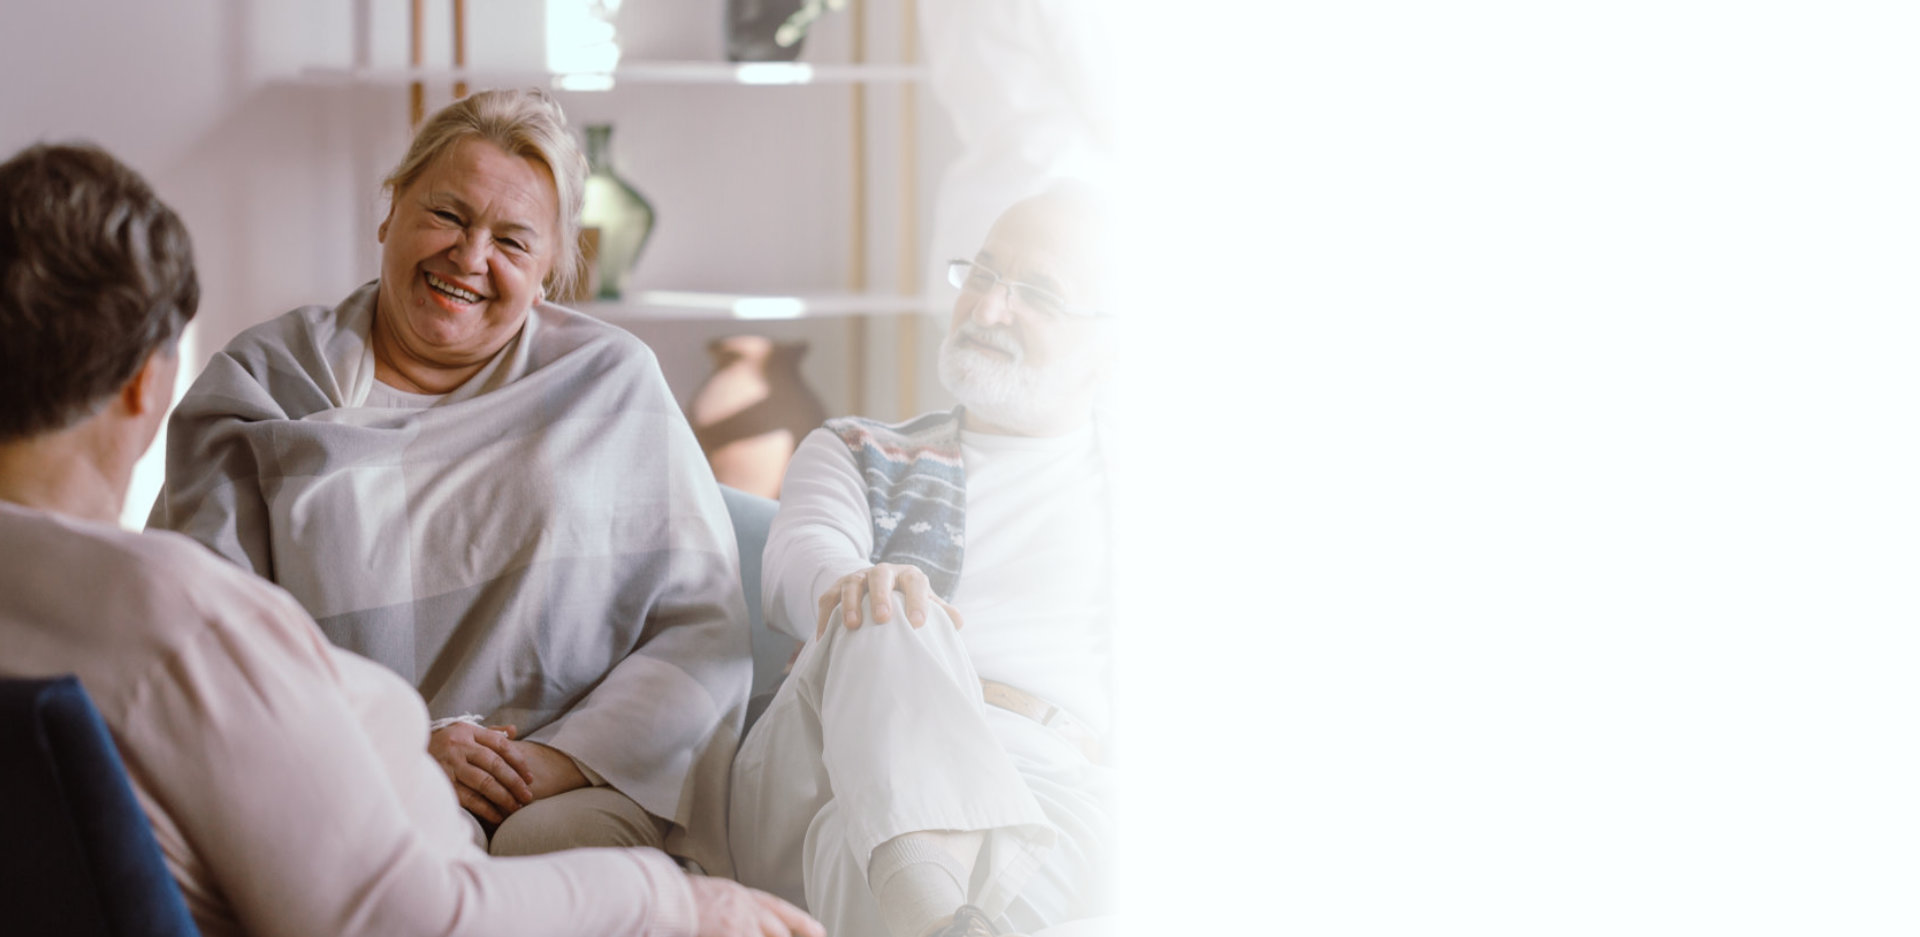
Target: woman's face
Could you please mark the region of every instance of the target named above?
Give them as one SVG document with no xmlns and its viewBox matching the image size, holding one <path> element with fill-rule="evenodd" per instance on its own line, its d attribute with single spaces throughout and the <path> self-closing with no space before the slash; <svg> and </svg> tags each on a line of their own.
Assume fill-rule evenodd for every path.
<svg viewBox="0 0 1920 937">
<path fill-rule="evenodd" d="M 492 356 L 516 334 L 559 253 L 557 194 L 550 172 L 539 161 L 511 155 L 485 140 L 466 139 L 437 159 L 410 185 L 395 194 L 390 213 L 378 230 L 382 250 L 380 296 L 375 320 L 390 354 L 442 368 L 478 365 Z"/>
</svg>

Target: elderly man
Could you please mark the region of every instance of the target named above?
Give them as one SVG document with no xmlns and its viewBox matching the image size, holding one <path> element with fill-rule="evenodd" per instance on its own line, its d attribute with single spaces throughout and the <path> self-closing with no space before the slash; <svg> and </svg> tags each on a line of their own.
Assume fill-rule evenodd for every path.
<svg viewBox="0 0 1920 937">
<path fill-rule="evenodd" d="M 976 257 L 951 264 L 959 296 L 940 356 L 940 376 L 962 406 L 892 426 L 858 418 L 837 419 L 806 437 L 791 463 L 765 555 L 765 602 L 770 623 L 808 642 L 734 764 L 730 838 L 740 880 L 806 905 L 838 937 L 915 937 L 1031 931 L 1106 912 L 1112 833 L 1106 760 L 1111 589 L 1109 478 L 1093 406 L 1112 364 L 1114 339 L 1104 308 L 1101 236 L 1108 226 L 1096 198 L 1077 188 L 1058 188 L 1016 204 L 999 218 Z"/>
</svg>

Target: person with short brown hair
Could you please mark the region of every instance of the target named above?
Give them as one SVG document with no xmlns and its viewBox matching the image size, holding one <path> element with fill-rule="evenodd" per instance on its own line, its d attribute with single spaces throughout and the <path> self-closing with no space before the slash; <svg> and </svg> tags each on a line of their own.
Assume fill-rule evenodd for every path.
<svg viewBox="0 0 1920 937">
<path fill-rule="evenodd" d="M 0 283 L 0 308 L 6 309 L 5 341 L 0 341 L 0 441 L 15 440 L 65 428 L 80 419 L 136 374 L 157 348 L 171 361 L 179 338 L 198 306 L 199 287 L 186 228 L 139 176 L 101 150 L 88 146 L 36 145 L 10 159 L 0 199 L 8 214 L 0 228 L 0 257 L 6 257 L 6 276 Z"/>
</svg>

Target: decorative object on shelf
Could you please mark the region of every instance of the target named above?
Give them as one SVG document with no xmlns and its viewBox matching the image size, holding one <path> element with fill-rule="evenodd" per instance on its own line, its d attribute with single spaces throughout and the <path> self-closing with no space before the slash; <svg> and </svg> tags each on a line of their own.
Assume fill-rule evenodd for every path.
<svg viewBox="0 0 1920 937">
<path fill-rule="evenodd" d="M 806 34 L 813 24 L 825 11 L 842 9 L 847 0 L 726 0 L 726 42 L 728 59 L 734 62 L 793 61 L 800 55 Z"/>
<path fill-rule="evenodd" d="M 597 258 L 593 268 L 598 280 L 596 297 L 605 300 L 618 300 L 625 294 L 630 276 L 653 230 L 656 215 L 651 203 L 612 169 L 610 149 L 611 125 L 600 124 L 587 127 L 588 153 L 590 172 L 586 180 L 581 227 L 597 229 Z"/>
<path fill-rule="evenodd" d="M 616 19 L 620 13 L 623 0 L 546 0 L 547 68 L 558 75 L 557 83 L 563 90 L 607 90 L 613 86 L 612 74 L 622 57 Z"/>
<path fill-rule="evenodd" d="M 713 27 L 719 0 L 626 0 L 615 18 L 623 66 L 650 63 L 720 63 L 724 57 L 724 32 Z"/>
<path fill-rule="evenodd" d="M 761 496 L 778 499 L 785 468 L 801 438 L 826 421 L 825 407 L 800 376 L 799 363 L 809 347 L 805 341 L 779 342 L 761 335 L 737 335 L 713 340 L 707 345 L 716 367 L 692 398 L 688 418 L 719 482 Z"/>
</svg>

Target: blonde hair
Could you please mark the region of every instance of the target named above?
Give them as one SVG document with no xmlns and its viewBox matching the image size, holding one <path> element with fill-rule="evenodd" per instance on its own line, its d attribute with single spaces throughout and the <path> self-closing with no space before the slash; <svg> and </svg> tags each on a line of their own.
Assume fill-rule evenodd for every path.
<svg viewBox="0 0 1920 937">
<path fill-rule="evenodd" d="M 558 102 L 540 88 L 483 90 L 453 103 L 432 115 L 417 131 L 402 161 L 383 181 L 383 190 L 391 200 L 419 178 L 433 162 L 468 139 L 482 139 L 510 154 L 542 163 L 552 176 L 557 193 L 559 246 L 545 285 L 548 295 L 565 295 L 584 277 L 585 261 L 578 241 L 587 165 Z"/>
</svg>

